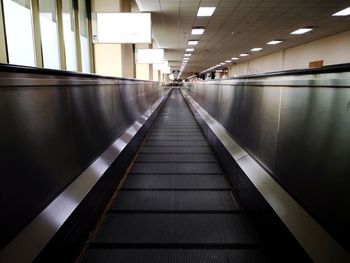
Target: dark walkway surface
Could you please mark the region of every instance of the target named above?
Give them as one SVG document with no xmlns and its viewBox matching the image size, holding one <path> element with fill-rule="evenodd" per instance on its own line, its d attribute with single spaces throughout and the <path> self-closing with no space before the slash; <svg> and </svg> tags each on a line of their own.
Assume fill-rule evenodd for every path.
<svg viewBox="0 0 350 263">
<path fill-rule="evenodd" d="M 199 127 L 179 91 L 174 89 L 158 118 L 144 145 L 141 149 L 126 180 L 104 219 L 103 223 L 90 244 L 82 261 L 87 262 L 240 262 L 261 262 L 257 237 L 255 232 L 238 206 L 226 181 L 222 170 L 206 141 Z"/>
</svg>

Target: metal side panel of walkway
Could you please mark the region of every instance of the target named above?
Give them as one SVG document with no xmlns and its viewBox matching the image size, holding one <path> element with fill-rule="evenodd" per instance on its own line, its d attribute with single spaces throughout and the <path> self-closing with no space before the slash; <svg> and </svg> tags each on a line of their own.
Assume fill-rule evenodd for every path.
<svg viewBox="0 0 350 263">
<path fill-rule="evenodd" d="M 224 173 L 178 89 L 174 89 L 158 117 L 142 148 L 141 148 L 125 181 L 105 216 L 103 222 L 90 243 L 81 261 L 86 262 L 233 262 L 262 262 L 262 254 L 257 235 L 246 217 L 240 209 L 225 178 Z"/>
</svg>

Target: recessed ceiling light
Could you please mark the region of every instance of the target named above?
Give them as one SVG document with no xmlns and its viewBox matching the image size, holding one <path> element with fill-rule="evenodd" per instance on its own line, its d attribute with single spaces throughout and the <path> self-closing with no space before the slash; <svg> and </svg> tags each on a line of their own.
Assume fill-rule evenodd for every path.
<svg viewBox="0 0 350 263">
<path fill-rule="evenodd" d="M 220 65 L 225 65 L 225 63 L 220 63 Z"/>
<path fill-rule="evenodd" d="M 199 7 L 197 14 L 197 16 L 212 16 L 216 8 L 217 7 Z"/>
<path fill-rule="evenodd" d="M 251 51 L 256 52 L 262 50 L 262 48 L 252 48 Z"/>
<path fill-rule="evenodd" d="M 194 50 L 194 48 L 188 48 L 187 47 L 186 52 L 193 52 Z"/>
<path fill-rule="evenodd" d="M 301 28 L 290 33 L 291 34 L 297 35 L 302 34 L 304 34 L 314 29 L 310 27 L 308 28 Z"/>
<path fill-rule="evenodd" d="M 278 44 L 282 42 L 281 40 L 274 40 L 267 43 L 267 44 L 271 45 L 275 45 Z"/>
<path fill-rule="evenodd" d="M 249 56 L 249 54 L 245 53 L 240 54 L 241 57 Z"/>
<path fill-rule="evenodd" d="M 226 60 L 225 63 L 230 63 L 232 61 L 230 60 Z"/>
<path fill-rule="evenodd" d="M 233 60 L 239 60 L 239 58 L 235 57 L 230 58 Z"/>
<path fill-rule="evenodd" d="M 332 16 L 346 16 L 350 15 L 350 7 L 347 8 L 333 14 Z"/>
<path fill-rule="evenodd" d="M 188 43 L 188 45 L 197 45 L 198 43 L 198 41 L 196 40 L 190 40 Z"/>
<path fill-rule="evenodd" d="M 192 35 L 202 35 L 204 33 L 205 29 L 203 28 L 193 28 L 191 32 Z"/>
<path fill-rule="evenodd" d="M 183 55 L 186 57 L 190 57 L 192 55 L 188 53 L 187 53 Z"/>
</svg>

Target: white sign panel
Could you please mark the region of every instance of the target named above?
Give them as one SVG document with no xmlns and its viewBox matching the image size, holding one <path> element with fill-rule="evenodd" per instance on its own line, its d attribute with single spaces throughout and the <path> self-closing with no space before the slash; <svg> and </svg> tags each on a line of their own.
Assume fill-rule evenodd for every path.
<svg viewBox="0 0 350 263">
<path fill-rule="evenodd" d="M 161 70 L 163 71 L 167 69 L 168 67 L 168 61 L 163 61 L 163 62 L 158 64 L 158 63 L 153 64 L 153 70 Z"/>
<path fill-rule="evenodd" d="M 97 34 L 96 43 L 152 43 L 151 34 L 151 13 L 96 13 L 97 30 Z"/>
<path fill-rule="evenodd" d="M 171 70 L 169 66 L 165 69 L 161 70 L 161 73 L 166 74 L 170 74 L 171 72 Z"/>
<path fill-rule="evenodd" d="M 142 64 L 147 64 L 162 63 L 164 60 L 164 49 L 138 49 L 137 52 L 137 63 Z"/>
</svg>

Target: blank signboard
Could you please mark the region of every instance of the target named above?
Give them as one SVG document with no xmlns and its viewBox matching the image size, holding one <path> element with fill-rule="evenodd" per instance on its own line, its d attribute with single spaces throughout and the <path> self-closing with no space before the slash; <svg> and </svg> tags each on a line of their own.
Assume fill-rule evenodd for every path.
<svg viewBox="0 0 350 263">
<path fill-rule="evenodd" d="M 96 43 L 151 43 L 151 13 L 97 13 L 96 16 L 97 28 L 97 32 Z"/>
</svg>

